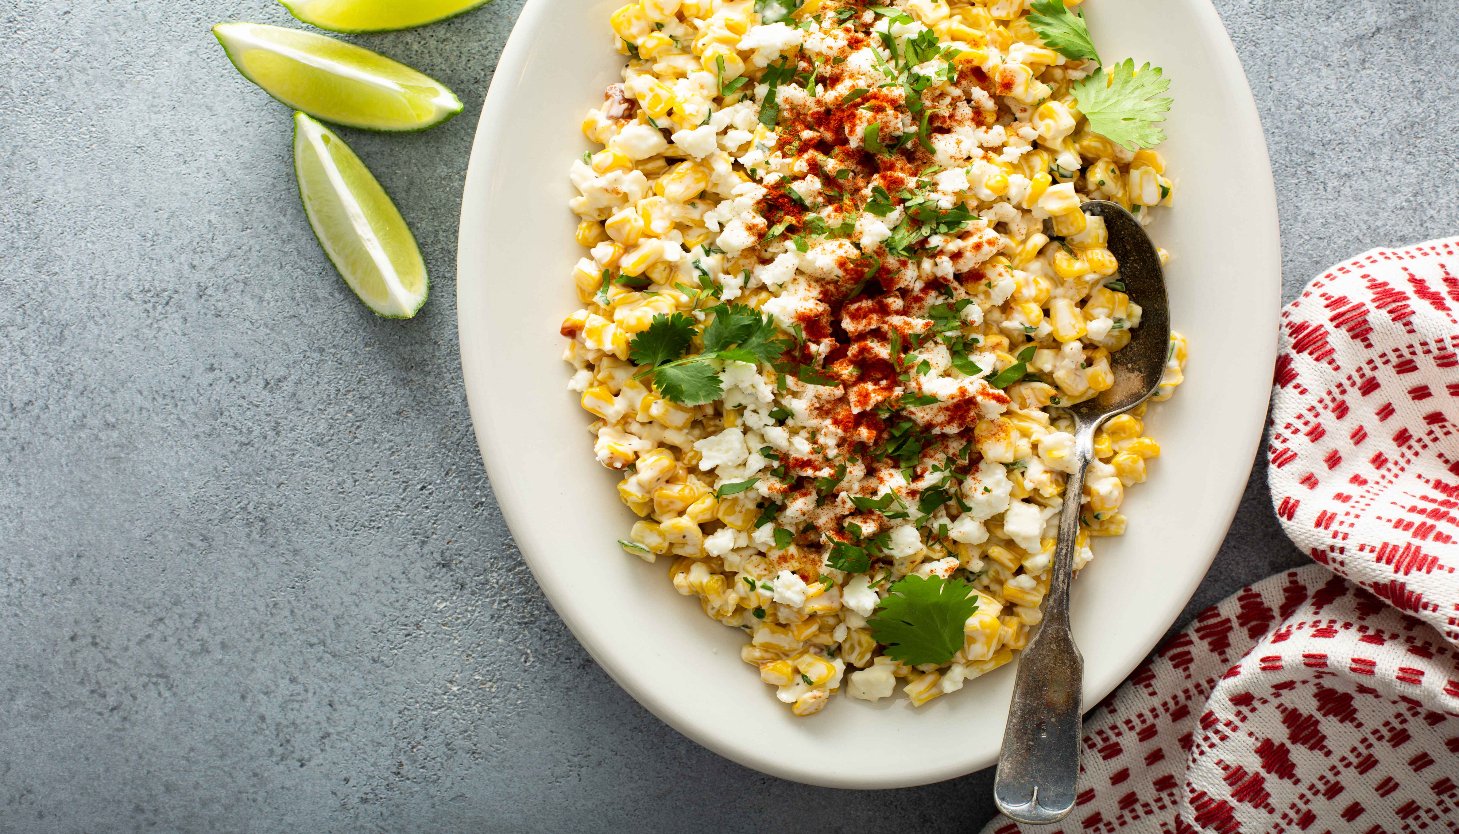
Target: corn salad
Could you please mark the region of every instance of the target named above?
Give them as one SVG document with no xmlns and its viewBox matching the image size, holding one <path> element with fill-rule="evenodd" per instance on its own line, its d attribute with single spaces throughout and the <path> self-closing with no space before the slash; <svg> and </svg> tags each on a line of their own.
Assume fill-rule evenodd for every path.
<svg viewBox="0 0 1459 834">
<path fill-rule="evenodd" d="M 578 242 L 587 250 L 572 274 L 581 304 L 560 327 L 600 464 L 621 473 L 618 496 L 638 517 L 621 546 L 650 563 L 663 558 L 671 584 L 716 620 L 747 633 L 741 656 L 799 717 L 818 713 L 838 690 L 872 702 L 901 691 L 918 707 L 1007 662 L 1027 643 L 1048 587 L 1057 513 L 1072 457 L 1071 421 L 1059 410 L 1112 386 L 1111 359 L 1140 324 L 1141 308 L 1124 291 L 1102 220 L 1080 211 L 1083 199 L 1110 199 L 1146 218 L 1176 193 L 1159 152 L 1127 149 L 1090 130 L 1069 88 L 1096 68 L 1048 49 L 1029 25 L 1027 0 L 897 0 L 888 7 L 810 0 L 793 12 L 751 0 L 636 0 L 613 12 L 608 24 L 627 66 L 581 125 L 596 149 L 571 165 Z M 870 622 L 894 582 L 912 576 L 959 580 L 975 588 L 977 607 L 963 626 L 962 646 L 944 663 L 905 664 L 876 639 Z M 1105 425 L 1088 476 L 1075 570 L 1091 560 L 1090 539 L 1124 533 L 1124 491 L 1144 480 L 1161 447 L 1144 432 L 1144 406 Z M 1167 399 L 1181 381 L 1187 346 L 1177 333 L 1157 400 Z M 777 338 L 772 354 L 754 355 L 761 326 Z M 673 348 L 646 363 L 650 340 Z"/>
</svg>

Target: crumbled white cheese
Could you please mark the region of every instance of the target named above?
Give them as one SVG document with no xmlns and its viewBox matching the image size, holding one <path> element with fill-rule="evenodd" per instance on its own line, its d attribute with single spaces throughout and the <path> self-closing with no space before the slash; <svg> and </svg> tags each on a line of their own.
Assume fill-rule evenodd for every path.
<svg viewBox="0 0 1459 834">
<path fill-rule="evenodd" d="M 902 525 L 892 529 L 890 533 L 890 542 L 886 549 L 886 553 L 895 558 L 906 558 L 916 554 L 923 549 L 923 542 L 917 528 L 911 525 Z"/>
<path fill-rule="evenodd" d="M 704 548 L 706 553 L 713 557 L 722 557 L 735 548 L 736 531 L 730 527 L 725 527 L 704 538 Z"/>
<path fill-rule="evenodd" d="M 628 157 L 636 161 L 646 159 L 667 150 L 668 144 L 660 130 L 644 123 L 634 122 L 624 127 L 613 140 L 613 144 Z"/>
<path fill-rule="evenodd" d="M 776 575 L 772 583 L 774 601 L 793 608 L 799 608 L 804 604 L 808 587 L 798 575 L 791 571 L 785 570 Z"/>
<path fill-rule="evenodd" d="M 805 33 L 782 22 L 751 27 L 740 39 L 736 47 L 741 52 L 755 50 L 752 62 L 754 66 L 763 67 L 790 49 L 803 43 Z"/>
<path fill-rule="evenodd" d="M 733 466 L 743 463 L 749 453 L 743 430 L 738 427 L 733 427 L 694 443 L 694 447 L 702 456 L 699 465 L 701 472 L 722 466 Z"/>
<path fill-rule="evenodd" d="M 877 658 L 871 667 L 853 672 L 847 676 L 847 690 L 850 697 L 871 701 L 875 701 L 891 696 L 894 690 L 896 681 L 892 671 L 893 663 L 889 658 L 882 656 Z"/>
<path fill-rule="evenodd" d="M 864 573 L 853 576 L 842 588 L 842 601 L 843 605 L 864 617 L 870 616 L 880 600 L 879 594 L 870 586 L 870 580 Z"/>
<path fill-rule="evenodd" d="M 972 517 L 971 513 L 965 513 L 950 525 L 948 535 L 955 541 L 968 544 L 980 544 L 987 541 L 989 534 L 984 524 L 980 521 Z"/>
<path fill-rule="evenodd" d="M 716 150 L 717 146 L 716 129 L 711 125 L 703 125 L 690 130 L 681 130 L 672 134 L 673 143 L 690 156 L 696 159 L 701 159 Z"/>
<path fill-rule="evenodd" d="M 1005 534 L 1028 553 L 1035 554 L 1042 551 L 1042 534 L 1044 526 L 1043 508 L 1021 500 L 1013 500 L 1004 514 L 1003 525 Z"/>
<path fill-rule="evenodd" d="M 978 469 L 962 483 L 962 499 L 970 506 L 966 515 L 971 515 L 974 520 L 983 521 L 1005 511 L 1009 506 L 1012 484 L 1008 477 L 1005 466 L 987 460 L 980 462 Z"/>
</svg>

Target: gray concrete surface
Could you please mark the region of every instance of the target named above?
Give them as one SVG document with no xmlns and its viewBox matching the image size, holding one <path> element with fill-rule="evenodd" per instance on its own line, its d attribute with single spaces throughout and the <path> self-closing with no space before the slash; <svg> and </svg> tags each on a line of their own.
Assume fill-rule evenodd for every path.
<svg viewBox="0 0 1459 834">
<path fill-rule="evenodd" d="M 330 272 L 291 193 L 287 112 L 236 76 L 207 32 L 220 19 L 287 20 L 270 0 L 0 2 L 0 437 L 0 832 L 69 832 L 974 830 L 991 813 L 989 772 L 921 789 L 859 793 L 807 788 L 742 769 L 686 741 L 641 709 L 594 665 L 546 605 L 501 522 L 468 425 L 457 360 L 453 276 L 455 217 L 472 128 L 497 55 L 521 4 L 508 0 L 428 30 L 370 38 L 370 43 L 443 79 L 470 104 L 459 121 L 419 136 L 347 135 L 411 217 L 436 278 L 434 298 L 415 322 L 381 323 L 362 311 Z M 1312 7 L 1278 0 L 1217 0 L 1254 85 L 1274 157 L 1284 231 L 1286 296 L 1337 256 L 1459 231 L 1459 21 L 1452 0 L 1355 0 Z M 1259 468 L 1221 556 L 1186 616 L 1248 582 L 1300 561 L 1275 524 Z"/>
</svg>

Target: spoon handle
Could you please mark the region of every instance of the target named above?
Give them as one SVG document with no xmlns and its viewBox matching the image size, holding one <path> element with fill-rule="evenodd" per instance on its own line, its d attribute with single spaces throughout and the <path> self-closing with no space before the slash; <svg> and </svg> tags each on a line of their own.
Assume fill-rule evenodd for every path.
<svg viewBox="0 0 1459 834">
<path fill-rule="evenodd" d="M 1071 635 L 1069 619 L 1069 591 L 1078 534 L 1080 509 L 1086 469 L 1094 457 L 1093 440 L 1095 425 L 1079 425 L 1076 433 L 1074 469 L 1067 478 L 1049 591 L 1043 603 L 1043 620 L 1035 637 L 1021 654 L 995 781 L 994 796 L 1000 811 L 1018 822 L 1035 824 L 1055 822 L 1068 814 L 1075 803 L 1082 721 L 1081 717 L 1083 661 Z"/>
</svg>

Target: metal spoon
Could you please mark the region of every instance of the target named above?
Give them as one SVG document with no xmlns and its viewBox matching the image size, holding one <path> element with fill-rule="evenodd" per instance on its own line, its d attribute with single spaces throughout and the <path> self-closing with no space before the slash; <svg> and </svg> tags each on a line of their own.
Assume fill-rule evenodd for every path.
<svg viewBox="0 0 1459 834">
<path fill-rule="evenodd" d="M 1094 459 L 1094 435 L 1104 421 L 1137 406 L 1157 390 L 1169 350 L 1169 313 L 1163 275 L 1156 249 L 1134 216 L 1114 202 L 1092 201 L 1083 204 L 1084 213 L 1104 218 L 1108 232 L 1108 247 L 1115 256 L 1128 294 L 1142 308 L 1141 322 L 1124 348 L 1111 354 L 1114 385 L 1094 398 L 1067 408 L 1075 424 L 1075 468 L 1067 478 L 1049 592 L 1044 601 L 1042 625 L 1021 656 L 995 780 L 994 797 L 1000 811 L 1020 823 L 1047 824 L 1064 818 L 1074 807 L 1080 748 L 1083 662 L 1069 628 L 1069 594 L 1086 468 Z"/>
</svg>

